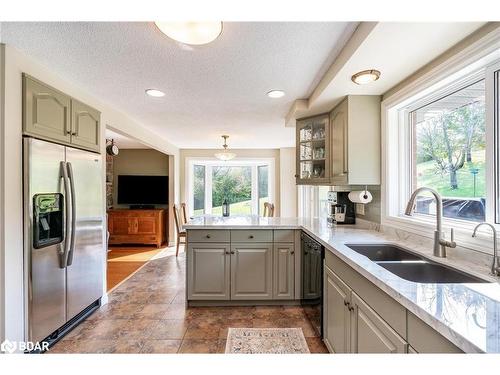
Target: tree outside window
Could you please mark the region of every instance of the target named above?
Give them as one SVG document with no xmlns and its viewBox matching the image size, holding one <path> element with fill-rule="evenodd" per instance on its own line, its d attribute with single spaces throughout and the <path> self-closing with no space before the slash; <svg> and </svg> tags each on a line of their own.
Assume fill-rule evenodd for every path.
<svg viewBox="0 0 500 375">
<path fill-rule="evenodd" d="M 475 221 L 484 221 L 485 215 L 485 147 L 485 81 L 481 80 L 420 108 L 410 113 L 410 118 L 413 124 L 413 139 L 414 151 L 412 167 L 414 188 L 425 186 L 433 188 L 443 196 L 444 216 L 454 218 Z M 433 199 L 427 196 L 421 196 L 417 201 L 417 212 L 427 214 L 433 214 L 435 209 Z"/>
</svg>

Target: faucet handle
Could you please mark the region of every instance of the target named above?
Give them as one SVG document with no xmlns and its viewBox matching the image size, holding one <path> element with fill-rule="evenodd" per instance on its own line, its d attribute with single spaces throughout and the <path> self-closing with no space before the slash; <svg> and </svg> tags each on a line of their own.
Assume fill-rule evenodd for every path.
<svg viewBox="0 0 500 375">
<path fill-rule="evenodd" d="M 450 231 L 450 241 L 446 241 L 448 242 L 447 246 L 451 248 L 455 248 L 456 246 L 456 242 L 454 240 L 454 228 L 451 228 Z"/>
</svg>

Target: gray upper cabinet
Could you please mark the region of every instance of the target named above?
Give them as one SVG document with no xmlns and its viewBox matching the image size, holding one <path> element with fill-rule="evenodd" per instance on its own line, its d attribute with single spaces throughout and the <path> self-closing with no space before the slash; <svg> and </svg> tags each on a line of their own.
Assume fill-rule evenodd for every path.
<svg viewBox="0 0 500 375">
<path fill-rule="evenodd" d="M 407 352 L 407 342 L 402 338 L 370 307 L 359 297 L 356 293 L 352 292 L 352 307 L 353 315 L 351 325 L 351 351 L 354 353 L 383 353 L 390 354 Z"/>
<path fill-rule="evenodd" d="M 63 93 L 40 82 L 26 75 L 23 75 L 23 130 L 25 134 L 36 136 L 44 139 L 53 140 L 65 143 L 70 143 L 71 139 L 71 98 Z"/>
<path fill-rule="evenodd" d="M 294 243 L 275 243 L 273 251 L 274 258 L 273 287 L 273 299 L 282 299 L 289 300 L 294 299 L 295 291 L 295 274 L 294 270 L 295 266 L 295 258 Z"/>
<path fill-rule="evenodd" d="M 323 306 L 324 310 L 324 340 L 326 345 L 331 352 L 338 353 L 350 353 L 350 336 L 351 316 L 350 312 L 351 290 L 344 282 L 327 267 L 325 267 L 324 284 L 325 302 Z"/>
<path fill-rule="evenodd" d="M 100 112 L 43 83 L 23 73 L 23 132 L 27 135 L 96 152 L 100 152 Z"/>
<path fill-rule="evenodd" d="M 380 161 L 381 157 L 380 136 L 380 96 L 368 95 L 349 95 L 327 114 L 296 120 L 296 183 L 308 185 L 380 185 Z"/>
<path fill-rule="evenodd" d="M 347 120 L 348 118 L 347 109 L 348 111 L 347 98 L 330 113 L 330 119 L 332 138 L 332 145 L 331 182 L 337 184 L 348 184 L 348 165 L 347 167 L 348 159 L 348 135 Z"/>
<path fill-rule="evenodd" d="M 231 246 L 231 300 L 261 300 L 272 299 L 273 291 L 273 286 L 272 275 L 273 271 L 272 266 L 273 259 L 272 255 L 273 243 L 233 243 Z"/>
<path fill-rule="evenodd" d="M 192 300 L 230 300 L 230 247 L 229 243 L 189 243 L 187 249 L 188 273 L 188 298 Z"/>
<path fill-rule="evenodd" d="M 296 183 L 308 185 L 313 184 L 327 184 L 330 180 L 330 131 L 329 118 L 328 114 L 297 120 L 296 129 Z"/>
<path fill-rule="evenodd" d="M 72 123 L 71 140 L 72 144 L 96 151 L 99 151 L 100 143 L 100 113 L 96 110 L 74 99 L 72 101 Z"/>
<path fill-rule="evenodd" d="M 331 139 L 331 185 L 354 185 L 358 184 L 371 185 L 380 185 L 380 161 L 381 157 L 380 136 L 380 112 L 380 96 L 364 95 L 349 95 L 330 112 Z"/>
</svg>

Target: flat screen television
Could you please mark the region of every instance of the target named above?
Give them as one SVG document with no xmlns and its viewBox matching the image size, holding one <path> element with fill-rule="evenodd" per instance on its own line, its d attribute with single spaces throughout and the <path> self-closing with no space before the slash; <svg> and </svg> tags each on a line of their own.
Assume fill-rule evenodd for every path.
<svg viewBox="0 0 500 375">
<path fill-rule="evenodd" d="M 139 205 L 164 205 L 168 204 L 168 176 L 127 175 L 118 175 L 118 195 L 117 200 L 118 204 Z"/>
</svg>

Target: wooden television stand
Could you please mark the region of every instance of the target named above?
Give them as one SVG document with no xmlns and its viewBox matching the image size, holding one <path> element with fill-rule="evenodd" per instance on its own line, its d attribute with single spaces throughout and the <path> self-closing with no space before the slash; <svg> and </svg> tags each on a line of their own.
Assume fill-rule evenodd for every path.
<svg viewBox="0 0 500 375">
<path fill-rule="evenodd" d="M 112 209 L 108 211 L 108 230 L 110 235 L 109 240 L 109 245 L 128 244 L 134 244 L 155 245 L 159 248 L 168 241 L 167 228 L 168 216 L 167 209 Z"/>
</svg>

